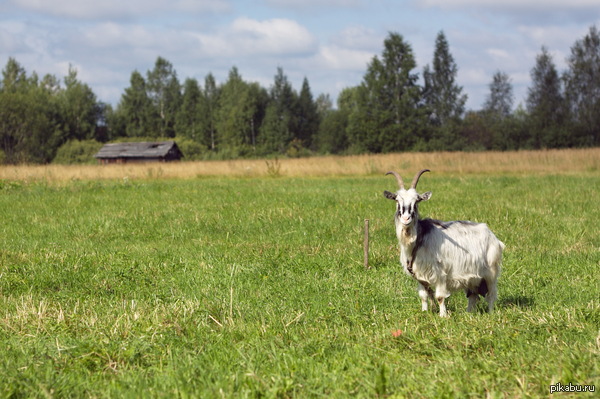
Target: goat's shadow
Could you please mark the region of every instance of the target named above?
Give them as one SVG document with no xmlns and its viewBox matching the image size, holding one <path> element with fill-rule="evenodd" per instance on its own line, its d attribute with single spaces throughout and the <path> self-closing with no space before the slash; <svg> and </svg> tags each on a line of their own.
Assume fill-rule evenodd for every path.
<svg viewBox="0 0 600 399">
<path fill-rule="evenodd" d="M 533 308 L 535 304 L 534 298 L 530 296 L 516 295 L 505 297 L 500 297 L 496 303 L 500 307 L 514 307 L 519 308 L 523 310 Z"/>
<path fill-rule="evenodd" d="M 510 308 L 517 308 L 521 310 L 527 310 L 533 308 L 535 304 L 534 297 L 520 296 L 511 296 L 499 298 L 495 303 L 495 309 Z M 481 297 L 474 311 L 476 313 L 487 313 L 487 304 L 483 297 Z M 452 312 L 462 309 L 462 305 L 456 301 L 449 300 L 446 304 L 448 311 Z M 431 310 L 435 313 L 440 309 L 436 305 L 431 299 L 428 305 L 433 306 Z"/>
</svg>

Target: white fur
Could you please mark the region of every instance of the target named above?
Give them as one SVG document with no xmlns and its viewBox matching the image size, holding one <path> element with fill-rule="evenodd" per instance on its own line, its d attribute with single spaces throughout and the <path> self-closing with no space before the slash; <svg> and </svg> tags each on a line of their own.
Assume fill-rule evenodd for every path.
<svg viewBox="0 0 600 399">
<path fill-rule="evenodd" d="M 474 310 L 478 300 L 477 290 L 484 279 L 488 290 L 485 296 L 488 306 L 488 311 L 492 311 L 497 295 L 497 281 L 500 274 L 502 252 L 505 246 L 485 224 L 459 221 L 453 222 L 442 222 L 435 220 L 425 220 L 420 222 L 417 205 L 421 201 L 431 198 L 431 192 L 419 195 L 414 188 L 408 190 L 402 189 L 395 194 L 386 193 L 386 198 L 395 199 L 397 203 L 397 211 L 395 219 L 396 231 L 401 250 L 400 261 L 407 273 L 418 280 L 418 293 L 422 303 L 422 310 L 427 311 L 429 294 L 423 283 L 434 289 L 433 296 L 440 305 L 440 316 L 447 317 L 447 310 L 444 301 L 453 291 L 464 290 L 475 294 L 469 296 L 468 312 Z M 419 234 L 424 235 L 412 263 L 413 276 L 409 271 L 408 266 Z"/>
</svg>

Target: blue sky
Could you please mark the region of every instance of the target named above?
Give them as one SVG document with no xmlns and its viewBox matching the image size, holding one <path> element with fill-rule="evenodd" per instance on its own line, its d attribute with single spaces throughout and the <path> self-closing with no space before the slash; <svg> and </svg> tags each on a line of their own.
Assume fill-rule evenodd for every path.
<svg viewBox="0 0 600 399">
<path fill-rule="evenodd" d="M 467 108 L 480 109 L 485 99 L 493 74 L 498 70 L 510 75 L 513 85 L 516 105 L 524 103 L 535 58 L 543 45 L 548 48 L 559 70 L 564 70 L 571 46 L 586 35 L 592 25 L 600 26 L 600 3 L 596 0 L 501 0 L 230 0 L 0 0 L 0 65 L 3 70 L 9 57 L 14 57 L 29 73 L 48 74 L 65 77 L 70 64 L 77 69 L 80 80 L 90 85 L 100 100 L 116 106 L 134 70 L 144 73 L 153 68 L 156 57 L 161 56 L 172 62 L 181 82 L 188 77 L 197 78 L 201 83 L 210 71 L 222 83 L 234 65 L 246 81 L 256 81 L 268 88 L 272 83 L 277 67 L 281 68 L 298 91 L 303 78 L 307 76 L 315 99 L 320 94 L 329 94 L 334 101 L 341 89 L 359 85 L 371 58 L 382 53 L 383 41 L 390 31 L 400 33 L 412 46 L 418 65 L 415 71 L 422 75 L 423 66 L 431 64 L 436 34 L 443 29 L 459 69 L 457 79 L 468 96 Z"/>
</svg>

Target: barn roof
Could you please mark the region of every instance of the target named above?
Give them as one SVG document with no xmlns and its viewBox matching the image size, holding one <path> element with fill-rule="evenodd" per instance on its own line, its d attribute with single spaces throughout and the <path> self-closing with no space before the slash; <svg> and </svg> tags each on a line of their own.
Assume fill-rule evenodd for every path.
<svg viewBox="0 0 600 399">
<path fill-rule="evenodd" d="M 136 142 L 114 143 L 105 144 L 95 156 L 97 158 L 158 158 L 167 156 L 172 149 L 181 156 L 182 156 L 181 152 L 174 141 L 170 140 L 171 141 L 155 142 Z"/>
</svg>

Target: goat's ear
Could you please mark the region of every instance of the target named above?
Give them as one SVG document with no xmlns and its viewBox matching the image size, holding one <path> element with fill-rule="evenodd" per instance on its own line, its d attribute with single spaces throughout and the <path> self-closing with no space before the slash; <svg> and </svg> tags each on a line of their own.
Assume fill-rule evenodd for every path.
<svg viewBox="0 0 600 399">
<path fill-rule="evenodd" d="M 433 192 L 429 191 L 424 193 L 420 195 L 419 196 L 419 201 L 426 201 L 430 199 L 432 195 L 432 193 Z"/>
<path fill-rule="evenodd" d="M 390 192 L 386 190 L 385 192 L 384 190 L 384 195 L 387 199 L 396 200 L 397 198 L 397 194 Z"/>
</svg>

